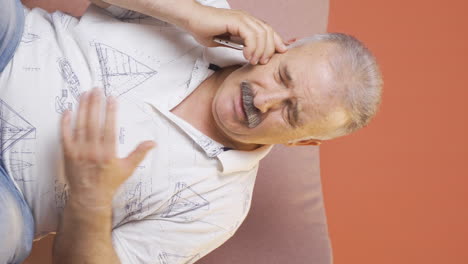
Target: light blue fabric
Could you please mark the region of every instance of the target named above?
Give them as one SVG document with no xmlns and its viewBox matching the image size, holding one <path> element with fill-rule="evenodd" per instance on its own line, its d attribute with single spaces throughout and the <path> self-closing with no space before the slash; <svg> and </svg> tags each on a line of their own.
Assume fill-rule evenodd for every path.
<svg viewBox="0 0 468 264">
<path fill-rule="evenodd" d="M 3 72 L 5 67 L 10 61 L 13 56 L 16 49 L 21 40 L 23 32 L 24 26 L 24 12 L 23 7 L 20 0 L 0 0 L 0 73 Z"/>
<path fill-rule="evenodd" d="M 34 220 L 30 209 L 5 169 L 2 158 L 3 144 L 0 144 L 0 264 L 19 264 L 23 262 L 30 253 L 34 235 Z M 23 7 L 20 0 L 0 0 L 0 74 L 13 56 L 18 45 L 21 40 L 24 26 L 24 14 Z M 3 120 L 0 117 L 0 133 L 3 132 L 2 125 Z"/>
<path fill-rule="evenodd" d="M 18 191 L 4 168 L 3 161 L 0 156 L 0 264 L 19 264 L 23 262 L 30 253 L 33 241 L 34 233 L 34 221 L 31 211 L 26 202 Z"/>
</svg>

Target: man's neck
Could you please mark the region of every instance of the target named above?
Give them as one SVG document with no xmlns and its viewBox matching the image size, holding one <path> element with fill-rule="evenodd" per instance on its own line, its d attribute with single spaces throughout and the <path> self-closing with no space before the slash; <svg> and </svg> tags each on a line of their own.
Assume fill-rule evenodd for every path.
<svg viewBox="0 0 468 264">
<path fill-rule="evenodd" d="M 184 120 L 209 137 L 229 148 L 240 150 L 253 150 L 260 146 L 256 144 L 247 144 L 233 140 L 223 133 L 221 129 L 218 126 L 213 116 L 212 109 L 212 103 L 218 89 L 228 75 L 238 68 L 238 66 L 230 66 L 232 67 L 223 68 L 216 72 L 200 84 L 193 92 L 171 111 L 173 113 Z"/>
</svg>

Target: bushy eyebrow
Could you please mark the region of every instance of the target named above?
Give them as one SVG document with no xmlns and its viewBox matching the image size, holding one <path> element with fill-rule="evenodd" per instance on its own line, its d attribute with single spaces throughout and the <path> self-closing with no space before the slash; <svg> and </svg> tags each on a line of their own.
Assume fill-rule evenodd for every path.
<svg viewBox="0 0 468 264">
<path fill-rule="evenodd" d="M 298 126 L 300 122 L 299 118 L 299 114 L 297 102 L 293 105 L 293 127 L 297 127 Z M 288 83 L 290 84 L 290 86 L 294 87 L 293 83 L 293 79 L 290 73 L 289 69 L 287 65 L 285 65 L 283 69 L 284 69 L 284 74 Z"/>
<path fill-rule="evenodd" d="M 293 119 L 294 125 L 295 127 L 299 125 L 300 121 L 299 123 L 299 115 L 297 103 L 295 103 L 293 109 Z"/>
<path fill-rule="evenodd" d="M 293 83 L 293 80 L 290 73 L 288 66 L 286 65 L 284 68 L 285 75 L 288 81 L 288 82 Z"/>
</svg>

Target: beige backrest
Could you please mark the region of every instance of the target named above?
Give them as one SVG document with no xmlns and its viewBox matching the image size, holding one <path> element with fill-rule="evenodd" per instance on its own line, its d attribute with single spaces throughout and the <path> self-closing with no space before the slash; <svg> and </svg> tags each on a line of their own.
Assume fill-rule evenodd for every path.
<svg viewBox="0 0 468 264">
<path fill-rule="evenodd" d="M 276 146 L 268 156 L 262 161 L 254 189 L 251 209 L 246 219 L 234 236 L 221 246 L 197 262 L 197 264 L 281 264 L 306 264 L 332 264 L 332 255 L 322 195 L 319 165 L 319 147 L 292 147 Z"/>
</svg>

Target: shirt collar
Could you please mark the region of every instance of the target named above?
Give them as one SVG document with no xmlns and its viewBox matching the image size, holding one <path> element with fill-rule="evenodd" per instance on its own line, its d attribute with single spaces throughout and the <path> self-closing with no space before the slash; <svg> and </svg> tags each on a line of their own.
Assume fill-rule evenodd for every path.
<svg viewBox="0 0 468 264">
<path fill-rule="evenodd" d="M 229 150 L 225 150 L 224 146 L 205 135 L 196 129 L 184 120 L 171 113 L 169 109 L 163 109 L 156 104 L 152 103 L 152 100 L 144 99 L 145 102 L 151 105 L 177 125 L 201 147 L 208 157 L 212 158 L 217 157 L 222 166 L 222 173 L 227 174 L 240 171 L 247 171 L 253 169 L 259 162 L 262 158 L 266 156 L 274 145 L 265 145 L 252 151 Z M 217 48 L 205 48 L 202 55 L 196 61 L 192 72 L 192 76 L 189 85 L 189 91 L 193 91 L 198 85 L 212 73 L 212 69 L 209 69 L 210 62 L 222 67 L 238 64 L 242 64 L 247 62 L 243 57 L 242 52 L 228 48 L 219 47 Z"/>
<path fill-rule="evenodd" d="M 253 169 L 259 162 L 263 158 L 267 155 L 274 145 L 265 145 L 251 151 L 232 150 L 228 150 L 221 144 L 212 139 L 193 127 L 192 125 L 175 115 L 171 112 L 160 108 L 151 104 L 155 110 L 160 112 L 184 131 L 205 153 L 209 158 L 218 158 L 222 166 L 222 175 L 243 171 L 247 171 Z"/>
<path fill-rule="evenodd" d="M 222 173 L 227 174 L 240 171 L 247 171 L 253 169 L 259 162 L 263 158 L 267 155 L 274 145 L 265 145 L 251 151 L 232 150 L 226 151 L 221 153 L 217 156 L 221 163 L 223 168 Z"/>
</svg>

